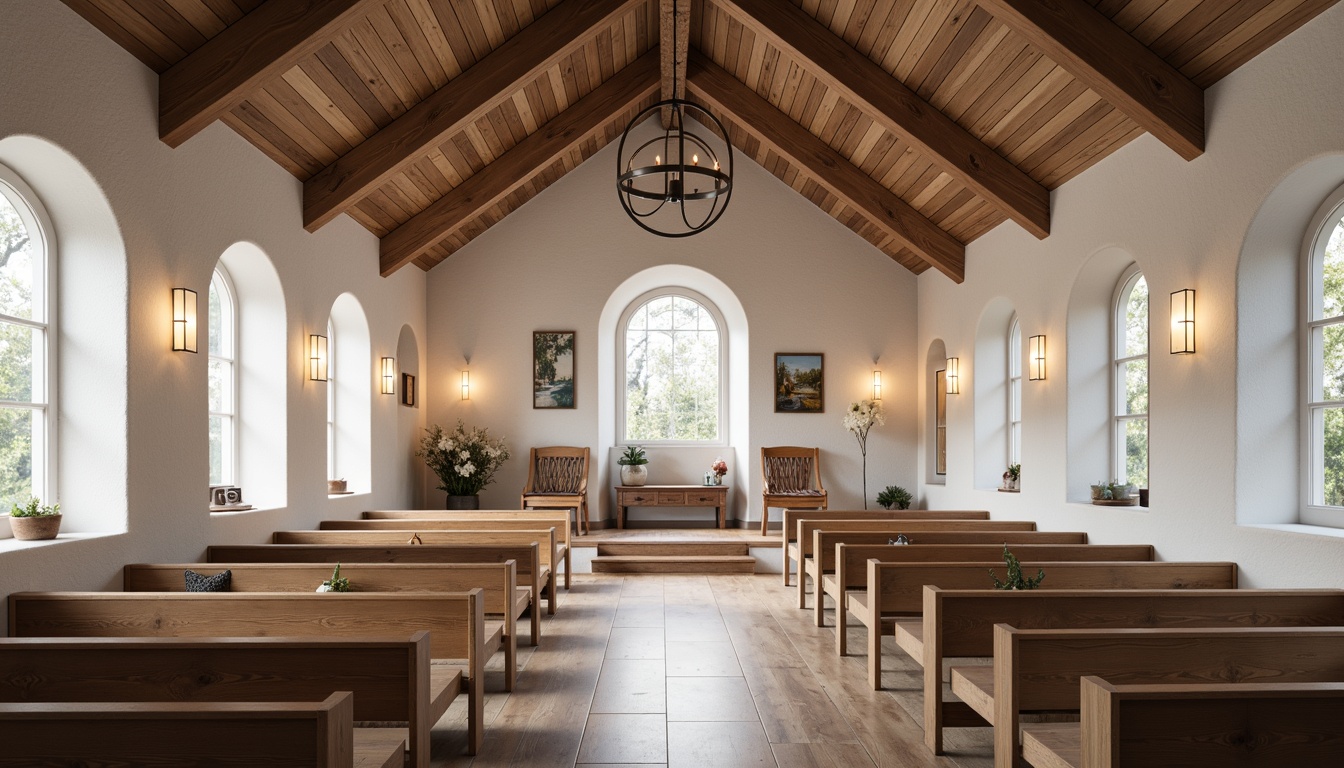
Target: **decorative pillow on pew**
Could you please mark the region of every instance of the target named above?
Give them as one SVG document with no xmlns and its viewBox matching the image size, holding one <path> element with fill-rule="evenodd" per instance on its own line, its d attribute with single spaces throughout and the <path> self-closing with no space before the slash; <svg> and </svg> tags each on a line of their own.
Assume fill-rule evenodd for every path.
<svg viewBox="0 0 1344 768">
<path fill-rule="evenodd" d="M 211 576 L 205 576 L 187 568 L 184 572 L 185 582 L 185 588 L 187 592 L 229 592 L 231 588 L 231 570 L 225 570 L 218 574 Z"/>
</svg>

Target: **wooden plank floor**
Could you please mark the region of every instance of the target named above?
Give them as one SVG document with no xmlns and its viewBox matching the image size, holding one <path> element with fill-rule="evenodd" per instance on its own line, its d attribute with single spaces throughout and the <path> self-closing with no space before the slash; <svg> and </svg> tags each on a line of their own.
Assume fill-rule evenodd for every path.
<svg viewBox="0 0 1344 768">
<path fill-rule="evenodd" d="M 865 656 L 835 657 L 833 628 L 815 628 L 811 612 L 794 608 L 795 590 L 781 586 L 778 575 L 576 575 L 570 592 L 561 591 L 558 614 L 543 618 L 542 646 L 519 650 L 523 667 L 512 695 L 501 692 L 502 671 L 487 676 L 486 745 L 475 759 L 464 755 L 466 710 L 457 701 L 433 731 L 433 765 L 456 768 L 628 765 L 710 768 L 717 766 L 777 766 L 784 768 L 871 766 L 954 766 L 986 768 L 993 763 L 989 729 L 952 729 L 946 738 L 949 756 L 933 757 L 922 744 L 919 671 L 888 639 L 884 692 L 873 692 L 865 686 Z M 860 634 L 851 639 L 851 648 L 864 648 Z"/>
</svg>

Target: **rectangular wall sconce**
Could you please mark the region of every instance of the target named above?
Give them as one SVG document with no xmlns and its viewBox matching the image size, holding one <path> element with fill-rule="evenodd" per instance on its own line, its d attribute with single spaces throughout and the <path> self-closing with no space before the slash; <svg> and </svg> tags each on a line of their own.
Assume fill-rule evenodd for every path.
<svg viewBox="0 0 1344 768">
<path fill-rule="evenodd" d="M 391 357 L 382 357 L 380 373 L 381 379 L 381 393 L 390 395 L 395 393 L 395 358 Z"/>
<path fill-rule="evenodd" d="M 882 380 L 880 371 L 873 371 L 872 386 L 872 399 L 879 402 L 882 398 Z"/>
<path fill-rule="evenodd" d="M 470 400 L 470 392 L 469 371 L 464 369 L 461 373 L 461 400 Z"/>
<path fill-rule="evenodd" d="M 172 329 L 173 336 L 172 351 L 198 352 L 197 311 L 197 292 L 183 288 L 173 288 L 172 293 Z"/>
<path fill-rule="evenodd" d="M 323 382 L 328 381 L 328 340 L 326 336 L 313 334 L 309 336 L 309 380 Z"/>
<path fill-rule="evenodd" d="M 945 378 L 946 382 L 946 394 L 959 394 L 959 358 L 951 357 L 946 360 Z"/>
<path fill-rule="evenodd" d="M 1037 335 L 1029 337 L 1028 372 L 1030 381 L 1046 380 L 1046 335 Z"/>
<path fill-rule="evenodd" d="M 1171 293 L 1171 333 L 1170 350 L 1171 354 L 1192 354 L 1196 352 L 1195 335 L 1195 289 L 1184 289 Z"/>
</svg>

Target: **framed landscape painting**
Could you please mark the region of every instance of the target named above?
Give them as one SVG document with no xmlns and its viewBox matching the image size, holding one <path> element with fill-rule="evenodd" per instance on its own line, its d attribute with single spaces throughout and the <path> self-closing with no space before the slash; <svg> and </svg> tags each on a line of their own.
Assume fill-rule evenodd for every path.
<svg viewBox="0 0 1344 768">
<path fill-rule="evenodd" d="M 571 409 L 575 407 L 574 364 L 575 331 L 536 331 L 534 337 L 533 408 L 538 409 Z"/>
<path fill-rule="evenodd" d="M 775 358 L 775 412 L 790 413 L 824 413 L 824 357 L 822 353 L 776 353 Z"/>
</svg>

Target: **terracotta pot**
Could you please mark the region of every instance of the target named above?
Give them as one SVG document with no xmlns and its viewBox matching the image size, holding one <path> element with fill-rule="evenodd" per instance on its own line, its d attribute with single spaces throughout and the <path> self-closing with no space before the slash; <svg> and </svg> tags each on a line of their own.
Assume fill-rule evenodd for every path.
<svg viewBox="0 0 1344 768">
<path fill-rule="evenodd" d="M 452 495 L 448 495 L 446 502 L 446 510 L 476 510 L 480 509 L 480 500 L 478 495 L 468 495 L 462 496 Z"/>
<path fill-rule="evenodd" d="M 62 515 L 54 515 L 31 517 L 10 517 L 10 524 L 15 539 L 22 540 L 47 540 L 56 538 L 60 527 Z"/>
<path fill-rule="evenodd" d="M 621 465 L 620 474 L 622 485 L 636 487 L 645 485 L 647 478 L 647 469 L 646 465 Z"/>
</svg>

